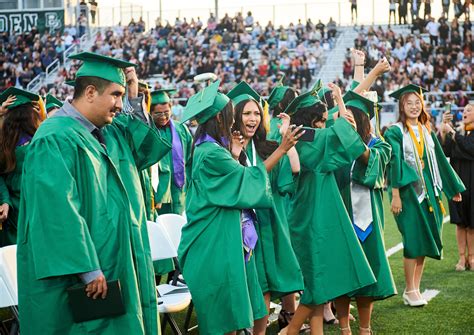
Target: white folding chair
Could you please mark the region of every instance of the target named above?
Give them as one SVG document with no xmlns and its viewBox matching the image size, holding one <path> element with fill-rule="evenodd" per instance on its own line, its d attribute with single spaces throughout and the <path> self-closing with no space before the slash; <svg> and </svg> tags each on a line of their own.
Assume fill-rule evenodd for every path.
<svg viewBox="0 0 474 335">
<path fill-rule="evenodd" d="M 12 334 L 17 333 L 18 327 L 19 317 L 17 305 L 18 305 L 18 296 L 17 273 L 17 266 L 16 257 L 17 245 L 5 246 L 7 247 L 0 248 L 0 308 L 10 308 L 12 312 L 16 322 L 13 322 L 12 328 L 9 333 Z"/>
<path fill-rule="evenodd" d="M 171 284 L 163 284 L 156 286 L 158 297 L 158 309 L 159 313 L 163 314 L 163 318 L 161 322 L 162 333 L 165 333 L 166 326 L 168 321 L 174 333 L 175 334 L 182 334 L 175 320 L 170 314 L 183 311 L 191 304 L 191 295 L 188 288 L 185 286 L 179 286 Z M 151 250 L 152 258 L 153 261 L 172 258 L 177 259 L 177 249 L 167 233 L 164 225 L 159 222 L 148 221 L 147 226 Z"/>
</svg>

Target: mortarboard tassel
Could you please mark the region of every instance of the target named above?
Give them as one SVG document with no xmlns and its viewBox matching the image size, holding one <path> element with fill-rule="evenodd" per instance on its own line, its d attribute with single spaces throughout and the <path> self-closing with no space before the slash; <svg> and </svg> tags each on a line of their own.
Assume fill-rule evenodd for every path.
<svg viewBox="0 0 474 335">
<path fill-rule="evenodd" d="M 439 203 L 443 216 L 447 215 L 446 214 L 446 211 L 444 206 L 441 200 L 442 199 L 437 200 L 439 201 Z"/>
<path fill-rule="evenodd" d="M 46 119 L 47 115 L 45 107 L 45 104 L 40 95 L 38 100 L 40 112 L 40 114 L 42 121 Z"/>
</svg>

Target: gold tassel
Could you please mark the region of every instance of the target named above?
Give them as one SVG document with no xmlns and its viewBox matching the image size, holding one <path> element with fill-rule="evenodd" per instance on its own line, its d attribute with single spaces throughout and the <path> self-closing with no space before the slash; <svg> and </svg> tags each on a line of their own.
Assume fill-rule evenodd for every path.
<svg viewBox="0 0 474 335">
<path fill-rule="evenodd" d="M 260 100 L 263 101 L 263 119 L 262 121 L 265 129 L 267 133 L 268 134 L 270 130 L 269 115 L 269 105 L 266 100 L 262 99 Z"/>
<path fill-rule="evenodd" d="M 443 216 L 447 215 L 446 214 L 446 211 L 444 206 L 441 200 L 442 199 L 437 200 L 439 201 L 439 203 Z"/>
<path fill-rule="evenodd" d="M 146 103 L 147 112 L 150 113 L 151 111 L 151 102 L 152 98 L 151 97 L 151 93 L 150 89 L 146 89 L 147 102 Z"/>
<path fill-rule="evenodd" d="M 44 121 L 46 119 L 47 115 L 44 102 L 40 95 L 38 101 L 40 112 L 41 120 Z"/>
</svg>

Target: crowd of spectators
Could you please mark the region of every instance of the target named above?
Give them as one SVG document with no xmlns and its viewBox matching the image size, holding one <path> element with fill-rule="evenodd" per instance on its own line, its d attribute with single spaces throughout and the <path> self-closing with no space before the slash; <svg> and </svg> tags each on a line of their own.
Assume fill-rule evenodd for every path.
<svg viewBox="0 0 474 335">
<path fill-rule="evenodd" d="M 433 93 L 448 92 L 459 92 L 430 95 L 427 101 L 436 117 L 445 103 L 450 102 L 453 108 L 466 106 L 468 99 L 462 91 L 473 91 L 473 75 L 472 68 L 474 47 L 470 20 L 466 19 L 462 26 L 455 17 L 450 24 L 442 17 L 433 28 L 435 20 L 430 17 L 427 21 L 419 18 L 411 29 L 411 34 L 396 34 L 391 28 L 385 29 L 371 27 L 367 29 L 362 26 L 354 43 L 354 48 L 366 51 L 366 62 L 368 67 L 372 66 L 382 57 L 387 57 L 392 65 L 392 71 L 376 82 L 374 88 L 386 103 L 393 101 L 389 96 L 391 92 L 410 83 L 414 83 L 424 87 Z M 343 66 L 344 85 L 346 85 L 353 72 L 353 65 L 348 54 Z"/>
</svg>

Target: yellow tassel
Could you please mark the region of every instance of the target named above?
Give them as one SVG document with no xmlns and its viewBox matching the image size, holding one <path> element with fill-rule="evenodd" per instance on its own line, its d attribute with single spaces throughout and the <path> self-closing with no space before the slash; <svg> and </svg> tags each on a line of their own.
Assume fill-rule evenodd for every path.
<svg viewBox="0 0 474 335">
<path fill-rule="evenodd" d="M 441 200 L 439 200 L 439 204 L 443 215 L 444 216 L 446 215 L 446 211 L 444 206 Z"/>
<path fill-rule="evenodd" d="M 149 114 L 151 111 L 151 92 L 148 88 L 146 91 L 147 101 L 146 105 L 147 111 Z"/>
<path fill-rule="evenodd" d="M 260 100 L 263 101 L 263 119 L 262 121 L 265 129 L 267 133 L 270 131 L 269 114 L 269 104 L 264 99 Z"/>
<path fill-rule="evenodd" d="M 40 112 L 41 120 L 43 121 L 45 120 L 47 115 L 44 102 L 40 95 L 38 101 Z"/>
</svg>

